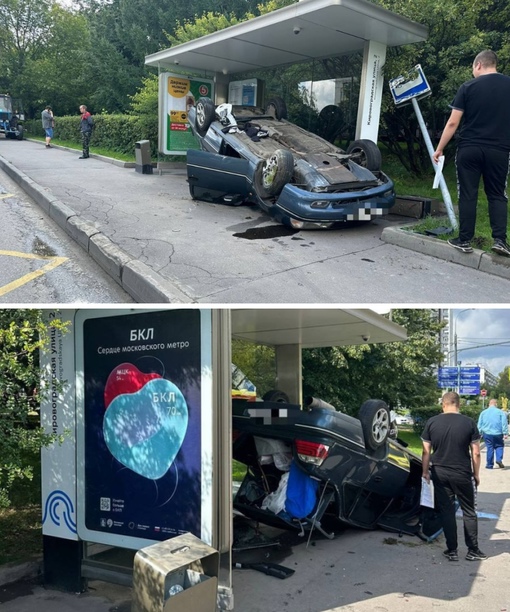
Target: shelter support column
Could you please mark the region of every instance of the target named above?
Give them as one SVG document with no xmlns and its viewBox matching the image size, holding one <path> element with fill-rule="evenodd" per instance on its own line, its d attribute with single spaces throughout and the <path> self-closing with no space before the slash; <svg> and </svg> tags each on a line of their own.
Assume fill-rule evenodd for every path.
<svg viewBox="0 0 510 612">
<path fill-rule="evenodd" d="M 301 348 L 299 344 L 293 344 L 291 345 L 285 345 L 277 346 L 275 355 L 276 359 L 276 377 L 278 390 L 283 391 L 289 396 L 291 403 L 302 404 L 302 398 L 301 376 L 302 370 L 302 359 Z"/>
<path fill-rule="evenodd" d="M 383 76 L 387 45 L 373 41 L 366 41 L 364 49 L 363 63 L 360 87 L 358 113 L 356 131 L 356 139 L 367 139 L 377 143 L 380 118 L 382 95 L 384 79 Z"/>
</svg>

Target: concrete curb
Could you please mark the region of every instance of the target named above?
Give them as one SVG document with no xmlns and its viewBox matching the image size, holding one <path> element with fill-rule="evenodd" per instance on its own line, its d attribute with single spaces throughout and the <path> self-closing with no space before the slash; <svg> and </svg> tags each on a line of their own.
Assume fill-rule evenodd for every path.
<svg viewBox="0 0 510 612">
<path fill-rule="evenodd" d="M 413 223 L 398 227 L 388 227 L 383 230 L 381 238 L 384 242 L 412 250 L 450 262 L 455 263 L 510 280 L 510 258 L 486 252 L 475 248 L 473 253 L 462 253 L 453 248 L 444 241 L 428 236 L 417 234 L 410 231 L 416 224 Z"/>
<path fill-rule="evenodd" d="M 44 189 L 0 155 L 0 167 L 11 178 L 75 241 L 138 303 L 191 303 L 189 297 L 176 287 L 172 283 L 144 264 L 140 263 L 114 243 L 91 223 L 82 219 L 77 213 L 64 203 L 59 200 L 49 189 Z"/>
<path fill-rule="evenodd" d="M 3 586 L 26 579 L 35 578 L 42 574 L 42 558 L 36 560 L 17 564 L 13 563 L 10 563 L 0 566 L 0 586 Z"/>
</svg>

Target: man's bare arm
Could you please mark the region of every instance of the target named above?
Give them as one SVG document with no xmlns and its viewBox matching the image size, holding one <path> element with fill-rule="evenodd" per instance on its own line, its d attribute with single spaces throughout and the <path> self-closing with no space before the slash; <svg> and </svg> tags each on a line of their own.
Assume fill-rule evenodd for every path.
<svg viewBox="0 0 510 612">
<path fill-rule="evenodd" d="M 451 113 L 450 117 L 445 127 L 441 136 L 440 141 L 438 145 L 436 150 L 433 155 L 433 159 L 435 163 L 438 163 L 439 157 L 442 155 L 445 148 L 457 130 L 463 115 L 463 111 L 454 109 Z"/>
<path fill-rule="evenodd" d="M 422 452 L 422 477 L 429 481 L 430 481 L 429 467 L 430 465 L 431 446 L 431 442 L 426 441 L 422 440 L 423 449 Z"/>
<path fill-rule="evenodd" d="M 480 475 L 479 477 L 481 460 L 480 449 L 480 442 L 476 441 L 471 443 L 471 452 L 473 472 L 474 478 L 478 487 L 480 483 Z"/>
</svg>

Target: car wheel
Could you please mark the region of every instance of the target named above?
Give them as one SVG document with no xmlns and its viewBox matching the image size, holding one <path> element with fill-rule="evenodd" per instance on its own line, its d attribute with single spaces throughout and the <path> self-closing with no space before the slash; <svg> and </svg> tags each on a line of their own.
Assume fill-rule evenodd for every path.
<svg viewBox="0 0 510 612">
<path fill-rule="evenodd" d="M 384 401 L 371 399 L 363 403 L 359 411 L 358 417 L 361 423 L 367 448 L 375 450 L 384 444 L 388 439 L 391 427 L 390 422 L 390 412 L 388 406 Z"/>
<path fill-rule="evenodd" d="M 349 145 L 346 152 L 353 155 L 353 160 L 360 165 L 372 171 L 380 171 L 382 164 L 382 158 L 380 150 L 374 142 L 366 139 L 354 141 Z"/>
<path fill-rule="evenodd" d="M 265 401 L 271 402 L 288 403 L 290 401 L 288 396 L 285 392 L 277 390 L 270 390 L 263 395 L 262 399 Z"/>
<path fill-rule="evenodd" d="M 287 119 L 288 114 L 286 104 L 284 100 L 280 97 L 276 97 L 269 100 L 266 106 L 265 113 L 273 117 L 278 120 Z"/>
<path fill-rule="evenodd" d="M 292 154 L 289 150 L 283 149 L 278 149 L 260 164 L 255 174 L 255 185 L 260 196 L 267 197 L 278 195 L 286 184 L 292 179 L 294 166 L 294 159 Z"/>
<path fill-rule="evenodd" d="M 17 139 L 19 140 L 23 140 L 24 136 L 24 129 L 22 125 L 18 125 L 18 130 Z"/>
<path fill-rule="evenodd" d="M 215 117 L 215 107 L 213 102 L 210 98 L 202 97 L 198 99 L 195 107 L 196 111 L 195 127 L 200 136 L 205 136 L 206 133 Z"/>
</svg>

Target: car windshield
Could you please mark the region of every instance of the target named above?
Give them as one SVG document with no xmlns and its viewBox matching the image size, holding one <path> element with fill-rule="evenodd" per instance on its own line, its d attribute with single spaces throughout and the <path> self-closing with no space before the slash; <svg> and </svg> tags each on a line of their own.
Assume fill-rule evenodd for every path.
<svg viewBox="0 0 510 612">
<path fill-rule="evenodd" d="M 10 96 L 0 95 L 0 112 L 12 112 L 12 104 Z"/>
</svg>

